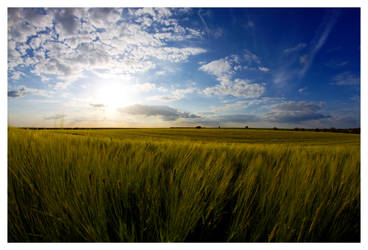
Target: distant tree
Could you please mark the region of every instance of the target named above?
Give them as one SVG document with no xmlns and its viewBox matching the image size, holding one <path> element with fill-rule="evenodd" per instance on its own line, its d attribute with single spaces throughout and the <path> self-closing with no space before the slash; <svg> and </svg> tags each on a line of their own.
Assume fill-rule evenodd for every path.
<svg viewBox="0 0 368 250">
<path fill-rule="evenodd" d="M 330 128 L 330 132 L 337 132 L 336 128 L 332 127 Z"/>
<path fill-rule="evenodd" d="M 319 128 L 315 128 L 314 131 L 316 132 L 320 132 L 320 129 Z"/>
<path fill-rule="evenodd" d="M 197 126 L 194 128 L 200 129 L 201 127 L 202 126 Z"/>
<path fill-rule="evenodd" d="M 300 128 L 300 131 L 305 131 L 305 129 L 304 128 Z"/>
<path fill-rule="evenodd" d="M 245 126 L 245 129 L 248 129 L 248 126 Z"/>
<path fill-rule="evenodd" d="M 353 134 L 360 134 L 360 128 L 353 128 L 351 132 Z"/>
<path fill-rule="evenodd" d="M 296 128 L 293 129 L 296 131 L 298 131 L 300 129 L 296 127 Z"/>
<path fill-rule="evenodd" d="M 219 125 L 218 128 L 221 128 Z"/>
<path fill-rule="evenodd" d="M 278 128 L 277 127 L 273 127 L 273 130 L 278 130 Z"/>
</svg>

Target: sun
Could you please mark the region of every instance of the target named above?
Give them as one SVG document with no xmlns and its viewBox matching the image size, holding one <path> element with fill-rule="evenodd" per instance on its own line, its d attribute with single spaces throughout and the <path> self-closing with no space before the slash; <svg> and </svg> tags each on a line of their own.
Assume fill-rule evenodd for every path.
<svg viewBox="0 0 368 250">
<path fill-rule="evenodd" d="M 94 93 L 95 98 L 94 102 L 98 103 L 103 104 L 106 109 L 111 111 L 115 111 L 120 108 L 126 106 L 134 104 L 137 100 L 136 94 L 135 94 L 133 89 L 127 83 L 113 82 L 106 82 L 97 85 L 99 86 L 95 89 L 95 95 Z"/>
</svg>

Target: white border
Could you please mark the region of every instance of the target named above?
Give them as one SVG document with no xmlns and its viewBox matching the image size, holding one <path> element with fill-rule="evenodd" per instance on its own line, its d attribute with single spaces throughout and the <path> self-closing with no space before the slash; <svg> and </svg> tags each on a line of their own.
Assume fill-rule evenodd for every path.
<svg viewBox="0 0 368 250">
<path fill-rule="evenodd" d="M 367 193 L 368 187 L 367 183 L 368 177 L 368 173 L 367 168 L 368 164 L 368 154 L 363 152 L 368 152 L 367 137 L 368 126 L 367 117 L 367 112 L 368 102 L 367 97 L 368 86 L 366 85 L 368 78 L 367 70 L 368 68 L 368 56 L 367 43 L 368 39 L 367 35 L 368 29 L 368 8 L 367 1 L 365 1 L 365 5 L 361 9 L 361 84 L 360 82 L 361 92 L 361 133 L 361 234 L 362 238 L 361 241 L 363 246 L 367 247 L 367 237 L 368 233 L 367 228 L 367 213 L 368 209 L 367 202 Z"/>
<path fill-rule="evenodd" d="M 3 7 L 1 2 L 0 17 L 0 33 L 2 38 L 1 41 L 0 60 L 1 64 L 0 71 L 0 110 L 1 114 L 0 119 L 0 144 L 0 183 L 1 187 L 0 192 L 0 236 L 1 246 L 7 241 L 7 116 L 7 60 L 7 9 Z"/>
<path fill-rule="evenodd" d="M 25 0 L 15 0 L 11 1 L 6 1 L 9 3 L 5 6 L 12 7 L 90 7 L 360 7 L 364 4 L 364 0 L 336 0 L 332 1 L 320 0 L 299 1 L 281 0 L 276 1 L 268 0 L 249 0 L 245 1 L 233 0 L 161 0 L 157 1 L 147 0 L 91 0 L 87 1 L 79 0 L 68 1 L 62 0 L 35 0 L 31 1 Z"/>
<path fill-rule="evenodd" d="M 310 248 L 321 247 L 333 249 L 360 249 L 367 246 L 367 219 L 366 212 L 368 208 L 367 203 L 367 157 L 367 134 L 367 122 L 366 113 L 368 105 L 367 96 L 367 71 L 368 67 L 367 60 L 368 56 L 367 52 L 368 12 L 368 1 L 364 0 L 336 0 L 326 1 L 318 0 L 300 1 L 280 0 L 276 1 L 256 0 L 248 0 L 244 1 L 236 0 L 199 0 L 195 1 L 181 0 L 161 0 L 157 2 L 145 0 L 89 0 L 88 2 L 84 0 L 75 0 L 71 1 L 59 0 L 19 0 L 7 1 L 2 0 L 0 3 L 0 11 L 1 50 L 0 54 L 1 68 L 0 108 L 1 112 L 0 127 L 0 165 L 1 169 L 0 178 L 0 243 L 2 248 L 15 249 L 22 248 L 47 249 L 51 248 L 58 249 L 64 249 L 67 247 L 86 247 L 94 249 L 102 247 L 137 249 L 141 247 L 155 249 L 165 249 L 174 247 L 179 249 L 186 248 L 197 248 L 222 249 L 226 247 L 241 249 L 245 248 L 257 249 L 261 249 L 269 247 L 279 249 Z M 177 243 L 167 244 L 143 243 L 125 244 L 103 243 L 93 244 L 63 243 L 29 244 L 7 243 L 7 7 L 361 7 L 361 46 L 361 80 L 361 156 L 362 160 L 361 169 L 361 220 L 362 224 L 361 231 L 362 238 L 360 244 L 312 243 L 306 244 L 280 243 L 275 244 L 261 243 L 232 243 L 224 245 L 224 243 L 189 243 L 181 244 Z"/>
</svg>

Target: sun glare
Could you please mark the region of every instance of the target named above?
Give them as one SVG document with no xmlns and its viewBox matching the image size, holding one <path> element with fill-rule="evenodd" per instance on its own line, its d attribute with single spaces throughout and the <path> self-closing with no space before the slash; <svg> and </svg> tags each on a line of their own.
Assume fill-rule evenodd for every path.
<svg viewBox="0 0 368 250">
<path fill-rule="evenodd" d="M 126 83 L 111 82 L 109 83 L 99 84 L 100 87 L 97 88 L 95 94 L 96 100 L 94 101 L 104 105 L 106 109 L 112 111 L 116 111 L 117 109 L 125 106 L 134 104 L 136 101 L 136 96 L 134 92 Z"/>
</svg>

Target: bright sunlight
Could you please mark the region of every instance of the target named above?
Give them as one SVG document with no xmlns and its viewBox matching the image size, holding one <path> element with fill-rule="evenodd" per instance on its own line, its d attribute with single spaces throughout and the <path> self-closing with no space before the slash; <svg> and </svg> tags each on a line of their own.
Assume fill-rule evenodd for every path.
<svg viewBox="0 0 368 250">
<path fill-rule="evenodd" d="M 117 82 L 111 82 L 103 84 L 98 84 L 94 94 L 95 98 L 94 98 L 96 103 L 103 104 L 107 111 L 114 112 L 119 108 L 129 105 L 131 105 L 137 102 L 137 98 L 132 88 L 130 88 L 128 84 Z"/>
</svg>

